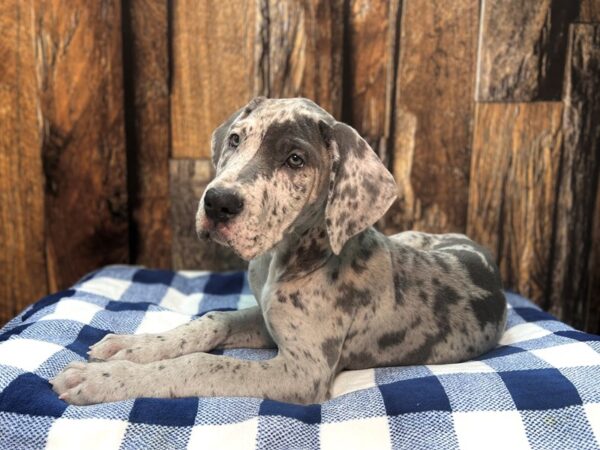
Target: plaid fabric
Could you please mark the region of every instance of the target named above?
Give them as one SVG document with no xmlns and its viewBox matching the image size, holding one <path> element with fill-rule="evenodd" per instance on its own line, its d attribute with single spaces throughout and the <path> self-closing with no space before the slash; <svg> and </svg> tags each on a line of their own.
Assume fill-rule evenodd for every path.
<svg viewBox="0 0 600 450">
<path fill-rule="evenodd" d="M 460 364 L 382 368 L 341 373 L 334 384 L 334 398 L 320 405 L 300 406 L 253 398 L 140 399 L 84 407 L 70 406 L 55 396 L 48 381 L 71 361 L 84 359 L 89 346 L 109 332 L 124 333 L 161 332 L 186 322 L 211 310 L 230 310 L 255 305 L 244 273 L 167 272 L 115 265 L 93 273 L 69 289 L 44 298 L 19 315 L 0 331 L 0 448 L 101 449 L 234 448 L 408 448 L 515 449 L 526 448 L 587 449 L 600 448 L 600 337 L 573 330 L 519 296 L 507 294 L 510 306 L 508 328 L 498 348 L 476 360 Z M 273 357 L 275 351 L 238 349 L 221 352 L 238 358 L 261 359 Z"/>
</svg>

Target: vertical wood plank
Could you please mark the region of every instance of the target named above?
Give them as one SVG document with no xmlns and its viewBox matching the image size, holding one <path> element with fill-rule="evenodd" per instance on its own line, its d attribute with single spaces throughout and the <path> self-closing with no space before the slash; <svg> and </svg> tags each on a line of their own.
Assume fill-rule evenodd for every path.
<svg viewBox="0 0 600 450">
<path fill-rule="evenodd" d="M 173 228 L 173 266 L 174 270 L 189 269 L 214 270 L 219 271 L 246 268 L 246 263 L 235 255 L 232 251 L 213 242 L 202 241 L 197 237 L 195 229 L 195 217 L 199 201 L 207 185 L 213 177 L 213 168 L 210 160 L 180 160 L 170 160 L 172 218 Z"/>
<path fill-rule="evenodd" d="M 123 87 L 120 2 L 116 0 L 64 2 L 53 0 L 39 0 L 34 3 L 36 10 L 37 69 L 41 91 L 41 113 L 44 121 L 42 151 L 46 184 L 46 249 L 51 291 L 70 285 L 87 272 L 105 264 L 128 262 L 128 221 L 126 179 L 126 161 L 123 116 Z"/>
<path fill-rule="evenodd" d="M 565 62 L 569 23 L 577 18 L 579 7 L 578 1 L 566 0 L 538 0 L 534 1 L 508 0 L 483 0 L 477 83 L 477 101 L 511 101 L 520 102 L 540 100 L 560 100 Z"/>
<path fill-rule="evenodd" d="M 254 94 L 254 60 L 256 29 L 257 0 L 224 1 L 220 0 L 179 0 L 173 3 L 173 81 L 171 101 L 172 156 L 176 158 L 210 158 L 210 139 L 212 131 L 230 114 L 245 104 Z"/>
<path fill-rule="evenodd" d="M 600 0 L 581 0 L 580 12 L 578 20 L 580 22 L 592 23 L 595 22 L 600 22 Z"/>
<path fill-rule="evenodd" d="M 399 199 L 390 215 L 390 230 L 420 229 L 436 232 L 464 231 L 466 223 L 471 137 L 471 125 L 473 110 L 474 69 L 476 55 L 479 2 L 475 0 L 461 0 L 454 2 L 452 8 L 448 8 L 446 2 L 439 0 L 428 2 L 404 0 L 401 27 L 400 55 L 395 106 L 394 137 L 395 150 L 393 166 L 393 173 L 399 185 Z"/>
<path fill-rule="evenodd" d="M 341 117 L 342 106 L 343 0 L 307 0 L 300 2 L 293 0 L 262 0 L 260 10 L 260 40 L 257 49 L 257 62 L 255 91 L 271 97 L 288 97 L 303 96 L 312 99 L 336 117 Z"/>
<path fill-rule="evenodd" d="M 585 315 L 590 307 L 588 301 L 594 301 L 596 309 L 600 298 L 590 295 L 592 279 L 588 265 L 592 246 L 592 230 L 600 170 L 600 24 L 577 24 L 571 26 L 565 85 L 564 136 L 564 146 L 561 161 L 561 181 L 557 203 L 556 234 L 556 246 L 553 264 L 553 282 L 549 306 L 551 311 L 563 318 L 579 329 L 585 325 Z"/>
<path fill-rule="evenodd" d="M 490 248 L 496 256 L 506 288 L 511 288 L 539 303 L 544 303 L 551 278 L 551 267 L 553 231 L 553 218 L 556 211 L 556 194 L 559 177 L 559 164 L 562 141 L 562 116 L 563 108 L 560 102 L 546 103 L 477 103 L 474 133 L 467 232 L 469 236 Z"/>
<path fill-rule="evenodd" d="M 396 33 L 398 1 L 391 3 L 386 0 L 350 0 L 347 21 L 347 27 L 344 31 L 346 37 L 344 64 L 346 72 L 344 89 L 345 97 L 344 108 L 341 119 L 352 125 L 367 141 L 386 163 L 389 158 L 387 151 L 389 137 L 391 109 L 391 93 L 394 80 L 393 71 L 395 48 L 390 42 L 390 35 Z"/>
<path fill-rule="evenodd" d="M 0 325 L 12 318 L 26 306 L 47 292 L 44 246 L 44 200 L 42 170 L 40 150 L 42 140 L 36 77 L 34 35 L 34 12 L 31 4 L 15 0 L 7 0 L 0 3 L 0 114 L 0 311 Z"/>
<path fill-rule="evenodd" d="M 166 0 L 128 0 L 123 2 L 124 28 L 124 68 L 126 116 L 128 151 L 128 177 L 130 216 L 130 246 L 132 262 L 152 267 L 169 268 L 171 263 L 171 238 L 169 188 L 170 115 L 169 82 L 168 4 Z"/>
</svg>

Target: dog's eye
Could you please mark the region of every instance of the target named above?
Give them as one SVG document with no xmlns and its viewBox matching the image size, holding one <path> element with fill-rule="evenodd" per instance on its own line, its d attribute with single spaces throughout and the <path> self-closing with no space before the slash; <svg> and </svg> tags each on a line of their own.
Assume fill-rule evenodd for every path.
<svg viewBox="0 0 600 450">
<path fill-rule="evenodd" d="M 239 146 L 240 142 L 240 137 L 239 135 L 234 133 L 229 136 L 229 145 L 234 148 L 236 148 Z"/>
<path fill-rule="evenodd" d="M 290 168 L 294 169 L 298 169 L 303 167 L 305 163 L 303 159 L 298 155 L 294 153 L 288 157 L 286 163 Z"/>
</svg>

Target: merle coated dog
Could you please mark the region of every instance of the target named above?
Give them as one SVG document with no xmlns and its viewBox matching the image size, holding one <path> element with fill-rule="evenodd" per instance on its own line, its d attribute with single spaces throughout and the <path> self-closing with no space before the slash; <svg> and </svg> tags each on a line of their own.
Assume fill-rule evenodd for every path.
<svg viewBox="0 0 600 450">
<path fill-rule="evenodd" d="M 234 312 L 213 312 L 168 332 L 156 335 L 109 335 L 90 349 L 90 363 L 73 362 L 52 381 L 55 392 L 72 404 L 87 404 L 120 400 L 133 397 L 252 396 L 305 404 L 327 400 L 334 376 L 342 370 L 370 368 L 378 366 L 455 363 L 473 358 L 495 347 L 505 328 L 506 304 L 497 267 L 488 251 L 461 234 L 429 234 L 409 231 L 388 237 L 371 228 L 396 199 L 397 185 L 372 149 L 356 132 L 307 99 L 255 99 L 235 113 L 213 133 L 212 148 L 216 175 L 201 198 L 196 221 L 199 236 L 228 246 L 249 262 L 249 281 L 259 306 Z M 267 361 L 248 361 L 206 353 L 213 349 L 235 347 L 278 348 L 277 356 Z"/>
</svg>

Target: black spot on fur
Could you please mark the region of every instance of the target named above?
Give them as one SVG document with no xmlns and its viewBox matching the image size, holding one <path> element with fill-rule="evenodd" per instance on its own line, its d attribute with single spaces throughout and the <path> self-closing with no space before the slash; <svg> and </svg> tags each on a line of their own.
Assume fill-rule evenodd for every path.
<svg viewBox="0 0 600 450">
<path fill-rule="evenodd" d="M 376 199 L 380 194 L 380 189 L 378 185 L 374 183 L 367 179 L 363 180 L 363 185 L 366 191 L 370 196 L 372 199 Z"/>
<path fill-rule="evenodd" d="M 408 291 L 412 286 L 412 282 L 405 276 L 404 272 L 401 273 L 396 271 L 393 278 L 394 284 L 395 301 L 398 306 L 403 304 L 405 300 L 405 296 Z"/>
<path fill-rule="evenodd" d="M 358 274 L 362 273 L 368 269 L 368 262 L 374 254 L 377 243 L 366 231 L 357 235 L 357 239 L 360 245 L 358 246 L 351 263 L 351 268 Z"/>
<path fill-rule="evenodd" d="M 349 369 L 359 369 L 372 368 L 378 365 L 376 360 L 371 353 L 365 352 L 351 352 L 344 360 L 340 368 Z"/>
<path fill-rule="evenodd" d="M 318 379 L 317 379 L 313 381 L 313 390 L 315 395 L 318 395 L 320 390 L 321 381 Z"/>
<path fill-rule="evenodd" d="M 504 316 L 506 305 L 506 299 L 501 291 L 495 291 L 485 298 L 479 299 L 472 299 L 470 303 L 474 314 L 480 326 L 481 330 L 483 330 L 487 324 L 499 324 Z"/>
<path fill-rule="evenodd" d="M 301 301 L 301 299 L 299 291 L 295 291 L 294 293 L 291 293 L 289 297 L 291 301 L 293 306 L 303 311 L 305 310 L 305 308 Z"/>
<path fill-rule="evenodd" d="M 357 258 L 356 258 L 351 261 L 351 266 L 352 270 L 358 274 L 362 273 L 367 270 L 367 265 L 362 262 Z"/>
<path fill-rule="evenodd" d="M 436 305 L 435 306 L 436 308 L 443 309 L 446 313 L 448 309 L 448 305 L 452 305 L 457 303 L 460 298 L 459 294 L 455 290 L 449 286 L 444 285 L 437 290 L 435 296 Z"/>
<path fill-rule="evenodd" d="M 394 332 L 385 333 L 380 336 L 378 340 L 378 345 L 381 350 L 386 349 L 392 346 L 398 345 L 402 343 L 406 335 L 406 329 Z"/>
<path fill-rule="evenodd" d="M 498 270 L 494 262 L 489 259 L 487 260 L 492 270 L 488 269 L 481 260 L 480 256 L 469 251 L 455 250 L 449 249 L 448 252 L 454 254 L 458 257 L 460 263 L 466 268 L 473 283 L 474 284 L 479 287 L 490 292 L 500 290 L 502 286 Z"/>
<path fill-rule="evenodd" d="M 345 314 L 352 314 L 357 307 L 366 306 L 370 303 L 372 292 L 368 289 L 358 289 L 351 283 L 342 283 L 339 289 L 339 295 L 337 296 L 335 305 L 337 309 L 341 309 Z"/>
<path fill-rule="evenodd" d="M 471 301 L 471 306 L 482 330 L 488 323 L 498 323 L 502 318 L 504 314 L 506 306 L 506 301 L 502 291 L 502 284 L 498 269 L 491 256 L 486 249 L 473 243 L 465 239 L 454 239 L 452 245 L 457 245 L 457 241 L 461 244 L 470 245 L 484 256 L 489 266 L 489 268 L 484 265 L 480 256 L 470 251 L 464 250 L 449 249 L 444 251 L 454 254 L 466 269 L 473 284 L 484 290 L 490 293 L 483 299 L 475 299 Z"/>
<path fill-rule="evenodd" d="M 405 355 L 402 359 L 402 364 L 411 365 L 429 363 L 436 346 L 446 341 L 451 331 L 447 319 L 449 315 L 449 306 L 457 303 L 460 299 L 460 295 L 452 288 L 445 285 L 441 286 L 438 279 L 438 286 L 435 293 L 434 300 L 435 301 L 434 308 L 436 315 L 436 323 L 431 325 L 432 333 L 428 334 L 422 344 Z"/>
<path fill-rule="evenodd" d="M 276 295 L 277 301 L 280 303 L 286 303 L 287 300 L 285 295 L 279 290 L 277 290 Z"/>
<path fill-rule="evenodd" d="M 407 365 L 412 365 L 423 364 L 428 363 L 431 356 L 433 352 L 434 347 L 440 343 L 440 333 L 432 333 L 434 334 L 427 335 L 424 342 L 418 347 L 405 355 L 402 359 L 402 364 Z"/>
<path fill-rule="evenodd" d="M 346 230 L 346 234 L 349 236 L 354 235 L 357 229 L 357 225 L 355 221 L 351 220 L 350 219 L 347 223 Z"/>
<path fill-rule="evenodd" d="M 443 257 L 437 254 L 433 253 L 433 256 L 437 264 L 441 267 L 444 272 L 449 273 L 451 269 L 447 262 L 445 261 Z"/>
<path fill-rule="evenodd" d="M 347 220 L 349 216 L 347 212 L 346 211 L 342 211 L 338 217 L 337 216 L 335 224 L 338 228 L 339 227 Z"/>
</svg>

